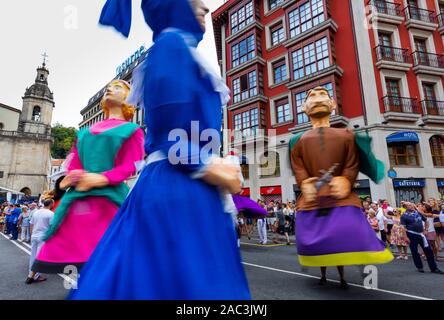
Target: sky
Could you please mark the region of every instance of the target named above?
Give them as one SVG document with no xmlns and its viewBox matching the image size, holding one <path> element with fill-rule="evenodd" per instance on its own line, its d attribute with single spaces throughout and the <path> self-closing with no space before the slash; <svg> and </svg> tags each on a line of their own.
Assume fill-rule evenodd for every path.
<svg viewBox="0 0 444 320">
<path fill-rule="evenodd" d="M 48 56 L 47 67 L 50 72 L 48 80 L 50 89 L 54 93 L 55 107 L 53 111 L 53 124 L 57 123 L 77 128 L 82 118 L 79 111 L 87 105 L 88 100 L 108 83 L 116 74 L 116 68 L 142 46 L 149 47 L 152 43 L 152 33 L 144 21 L 140 6 L 141 0 L 133 0 L 133 19 L 130 37 L 126 39 L 112 29 L 98 25 L 99 15 L 106 0 L 14 0 L 2 5 L 0 12 L 0 102 L 18 109 L 22 109 L 22 99 L 26 88 L 31 86 L 35 80 L 37 67 L 41 65 L 43 60 L 42 54 L 46 52 Z M 210 13 L 207 17 L 207 32 L 198 49 L 218 71 L 217 59 Z M 224 0 L 203 0 L 212 12 L 223 4 Z"/>
</svg>

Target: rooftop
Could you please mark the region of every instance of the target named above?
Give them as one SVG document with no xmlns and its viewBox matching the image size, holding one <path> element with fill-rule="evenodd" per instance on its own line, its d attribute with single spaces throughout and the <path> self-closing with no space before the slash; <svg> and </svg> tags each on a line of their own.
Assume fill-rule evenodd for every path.
<svg viewBox="0 0 444 320">
<path fill-rule="evenodd" d="M 21 113 L 21 110 L 17 109 L 13 107 L 11 107 L 7 105 L 0 103 L 0 108 L 3 108 L 14 112 Z"/>
</svg>

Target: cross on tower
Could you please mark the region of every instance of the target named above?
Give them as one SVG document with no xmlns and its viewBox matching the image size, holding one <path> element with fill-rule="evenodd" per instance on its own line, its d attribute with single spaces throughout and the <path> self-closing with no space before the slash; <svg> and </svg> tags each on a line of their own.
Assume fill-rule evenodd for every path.
<svg viewBox="0 0 444 320">
<path fill-rule="evenodd" d="M 46 53 L 46 51 L 43 55 L 42 53 L 42 57 L 44 58 L 43 62 L 43 66 L 46 66 L 46 59 L 49 57 Z"/>
</svg>

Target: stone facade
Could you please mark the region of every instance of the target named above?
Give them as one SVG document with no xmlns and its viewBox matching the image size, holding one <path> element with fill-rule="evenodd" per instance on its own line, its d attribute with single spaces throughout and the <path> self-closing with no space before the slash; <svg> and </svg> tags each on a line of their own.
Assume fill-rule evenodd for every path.
<svg viewBox="0 0 444 320">
<path fill-rule="evenodd" d="M 0 186 L 17 191 L 20 191 L 30 195 L 36 196 L 48 189 L 48 175 L 51 163 L 50 150 L 52 141 L 51 132 L 51 128 L 52 114 L 54 106 L 53 95 L 48 86 L 47 79 L 49 72 L 44 65 L 37 69 L 37 76 L 35 82 L 31 87 L 27 88 L 23 100 L 22 111 L 16 119 L 14 128 L 13 123 L 9 122 L 7 127 L 0 131 L 0 150 L 2 150 L 2 155 L 0 158 Z"/>
<path fill-rule="evenodd" d="M 17 127 L 19 119 L 21 112 L 20 110 L 5 105 L 0 103 L 0 130 L 11 131 L 13 131 L 17 130 Z"/>
</svg>

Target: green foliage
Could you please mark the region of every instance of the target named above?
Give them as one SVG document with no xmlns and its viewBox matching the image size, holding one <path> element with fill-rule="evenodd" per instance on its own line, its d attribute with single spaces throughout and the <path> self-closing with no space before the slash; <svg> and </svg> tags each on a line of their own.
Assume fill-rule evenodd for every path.
<svg viewBox="0 0 444 320">
<path fill-rule="evenodd" d="M 57 122 L 52 128 L 52 136 L 54 140 L 51 149 L 51 154 L 53 158 L 58 159 L 65 159 L 72 147 L 76 138 L 76 134 L 77 132 L 75 128 L 71 127 L 65 127 Z"/>
</svg>

